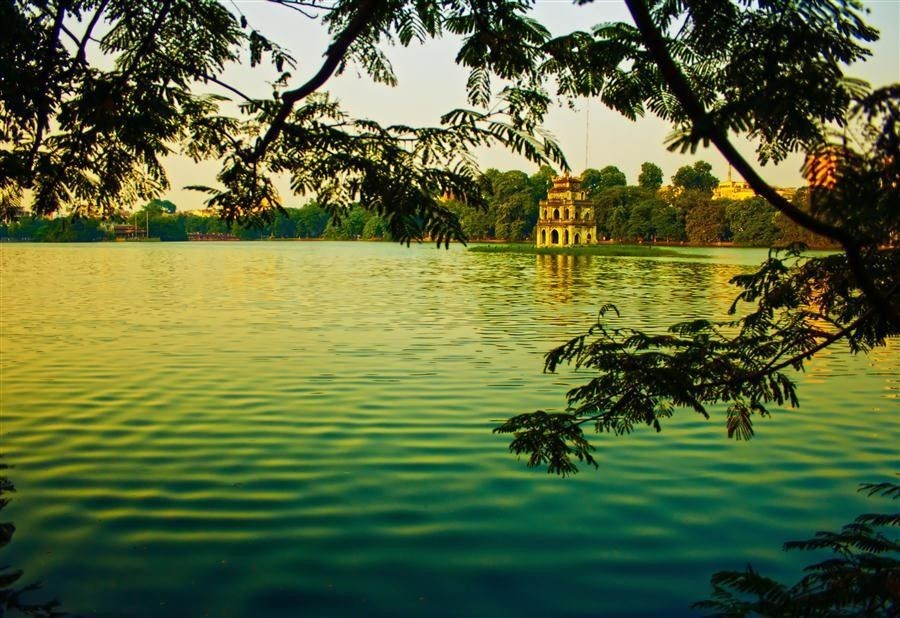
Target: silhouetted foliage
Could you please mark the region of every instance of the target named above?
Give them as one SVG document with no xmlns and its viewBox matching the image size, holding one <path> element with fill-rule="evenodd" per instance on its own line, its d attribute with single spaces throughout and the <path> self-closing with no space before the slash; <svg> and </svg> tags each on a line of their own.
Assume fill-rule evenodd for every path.
<svg viewBox="0 0 900 618">
<path fill-rule="evenodd" d="M 196 160 L 215 160 L 221 163 L 217 187 L 193 187 L 208 194 L 208 205 L 227 219 L 244 225 L 266 223 L 282 205 L 271 181 L 272 174 L 288 174 L 294 193 L 315 195 L 318 203 L 339 218 L 357 205 L 382 217 L 394 238 L 404 242 L 427 235 L 440 242 L 464 238 L 457 220 L 438 198 L 447 193 L 478 208 L 488 207 L 477 187 L 478 170 L 469 152 L 479 147 L 501 144 L 537 163 L 566 164 L 559 148 L 538 128 L 550 100 L 540 90 L 536 64 L 550 33 L 527 16 L 525 2 L 464 3 L 349 0 L 304 2 L 304 11 L 287 2 L 271 2 L 289 19 L 316 19 L 333 35 L 317 73 L 302 85 L 291 84 L 296 59 L 253 26 L 234 3 L 157 0 L 152 2 L 67 0 L 44 2 L 7 1 L 0 6 L 0 75 L 0 131 L 7 146 L 0 154 L 0 204 L 5 212 L 15 210 L 30 189 L 36 215 L 65 210 L 111 216 L 124 204 L 155 198 L 169 183 L 160 159 L 176 148 Z M 321 89 L 330 77 L 353 65 L 377 82 L 395 84 L 395 75 L 380 45 L 416 45 L 446 32 L 462 37 L 457 62 L 469 70 L 468 99 L 476 109 L 455 109 L 444 115 L 438 127 L 385 126 L 349 117 Z M 250 98 L 225 80 L 226 67 L 242 61 L 276 70 L 271 99 Z M 225 113 L 221 94 L 197 94 L 208 83 L 238 99 L 239 113 Z M 507 80 L 498 107 L 492 97 L 491 79 Z"/>
<path fill-rule="evenodd" d="M 779 231 L 778 240 L 780 244 L 787 245 L 793 243 L 801 243 L 810 247 L 823 248 L 839 248 L 840 244 L 834 240 L 818 234 L 807 228 L 794 222 L 780 212 L 775 215 L 775 223 Z M 792 198 L 792 204 L 804 212 L 809 212 L 810 207 L 811 195 L 809 188 L 803 187 L 798 190 Z"/>
<path fill-rule="evenodd" d="M 13 615 L 21 615 L 32 616 L 36 618 L 57 618 L 70 615 L 59 609 L 60 603 L 56 600 L 41 602 L 29 600 L 40 587 L 40 583 L 33 583 L 22 586 L 17 586 L 24 575 L 24 571 L 13 569 L 0 563 L 0 615 L 6 616 L 8 611 Z M 15 491 L 15 487 L 4 473 L 10 467 L 0 461 L 0 512 L 10 502 L 9 494 Z M 0 522 L 0 551 L 12 541 L 16 526 L 9 522 Z"/>
<path fill-rule="evenodd" d="M 494 430 L 512 435 L 510 449 L 517 454 L 538 454 L 529 464 L 546 464 L 550 473 L 571 474 L 593 447 L 584 440 L 582 426 L 593 426 L 598 433 L 628 433 L 641 424 L 660 430 L 665 419 L 682 407 L 708 417 L 710 405 L 723 405 L 727 436 L 744 440 L 754 435 L 754 418 L 769 416 L 772 406 L 797 405 L 797 392 L 790 375 L 821 350 L 841 343 L 853 353 L 868 351 L 900 333 L 900 252 L 894 249 L 900 225 L 900 85 L 869 91 L 866 83 L 846 78 L 841 68 L 868 55 L 863 45 L 878 35 L 860 19 L 858 3 L 821 0 L 799 3 L 717 3 L 714 11 L 702 1 L 645 3 L 640 0 L 625 0 L 635 24 L 613 23 L 596 28 L 592 37 L 572 34 L 564 40 L 571 46 L 553 66 L 563 77 L 563 91 L 598 95 L 607 104 L 630 118 L 651 111 L 676 126 L 669 148 L 694 151 L 700 144 L 713 144 L 754 190 L 785 218 L 808 232 L 837 243 L 843 253 L 804 259 L 797 248 L 783 254 L 772 253 L 756 273 L 733 278 L 739 292 L 731 313 L 742 317 L 718 321 L 712 317 L 674 325 L 662 334 L 641 332 L 611 323 L 612 307 L 606 307 L 590 331 L 547 353 L 545 369 L 553 372 L 563 362 L 595 374 L 589 382 L 568 392 L 568 408 L 548 425 L 545 411 L 515 416 Z M 810 154 L 806 172 L 812 186 L 805 204 L 790 203 L 766 183 L 730 141 L 730 132 L 758 139 L 758 161 L 780 160 L 798 149 Z M 707 202 L 715 182 L 708 165 L 698 162 L 674 175 L 680 194 L 663 196 L 685 218 Z M 630 200 L 612 200 L 605 226 L 614 234 L 632 218 L 623 205 Z M 705 197 L 689 204 L 691 190 Z"/>
<path fill-rule="evenodd" d="M 818 532 L 812 540 L 786 542 L 783 549 L 815 552 L 830 551 L 832 556 L 804 568 L 806 575 L 793 585 L 784 584 L 759 573 L 750 566 L 744 571 L 722 571 L 712 575 L 713 598 L 695 604 L 695 608 L 713 611 L 710 616 L 739 617 L 754 615 L 778 617 L 785 616 L 831 617 L 836 616 L 896 616 L 900 606 L 900 539 L 888 537 L 888 529 L 900 527 L 900 512 L 881 514 L 863 514 L 837 532 Z M 896 498 L 900 495 L 900 485 L 892 483 L 863 484 L 860 491 Z"/>
<path fill-rule="evenodd" d="M 513 434 L 510 450 L 518 454 L 537 451 L 538 457 L 529 459 L 529 464 L 548 463 L 548 471 L 565 475 L 577 469 L 570 456 L 597 465 L 585 456 L 593 447 L 583 438 L 582 425 L 593 426 L 597 433 L 626 434 L 643 424 L 660 432 L 664 420 L 678 408 L 688 408 L 708 418 L 710 405 L 725 404 L 727 436 L 743 441 L 754 436 L 754 417 L 768 418 L 771 406 L 798 405 L 796 387 L 787 370 L 799 370 L 816 352 L 841 340 L 855 353 L 883 345 L 887 337 L 896 335 L 896 328 L 848 283 L 842 254 L 803 260 L 799 246 L 782 255 L 773 251 L 757 273 L 735 276 L 732 281 L 741 291 L 729 312 L 745 316 L 723 321 L 700 319 L 673 325 L 663 334 L 652 334 L 614 325 L 606 316 L 619 314 L 612 304 L 601 309 L 599 321 L 584 334 L 547 353 L 545 369 L 552 372 L 563 362 L 598 373 L 589 383 L 568 391 L 568 411 L 554 416 L 553 425 L 548 425 L 544 411 L 512 417 L 494 431 Z M 879 252 L 868 266 L 879 286 L 892 284 L 900 266 L 900 252 Z M 835 326 L 827 331 L 822 324 Z"/>
</svg>

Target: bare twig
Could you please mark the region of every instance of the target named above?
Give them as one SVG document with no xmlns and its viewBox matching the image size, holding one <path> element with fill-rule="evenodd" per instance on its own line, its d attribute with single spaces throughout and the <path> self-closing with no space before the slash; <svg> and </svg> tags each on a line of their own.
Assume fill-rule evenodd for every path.
<svg viewBox="0 0 900 618">
<path fill-rule="evenodd" d="M 103 0 L 100 5 L 96 10 L 90 21 L 86 27 L 80 42 L 76 56 L 76 60 L 82 64 L 86 64 L 86 47 L 91 38 L 93 30 L 99 21 L 101 16 L 109 2 L 109 0 Z"/>
</svg>

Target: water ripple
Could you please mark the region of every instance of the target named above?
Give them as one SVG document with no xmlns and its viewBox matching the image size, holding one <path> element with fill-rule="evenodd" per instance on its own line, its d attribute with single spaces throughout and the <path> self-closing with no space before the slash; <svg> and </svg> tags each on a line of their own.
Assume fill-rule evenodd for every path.
<svg viewBox="0 0 900 618">
<path fill-rule="evenodd" d="M 895 472 L 900 441 L 898 357 L 893 347 L 858 358 L 837 350 L 817 359 L 800 379 L 801 409 L 774 411 L 751 444 L 727 442 L 719 409 L 712 422 L 684 412 L 658 434 L 642 430 L 623 438 L 597 437 L 602 469 L 563 481 L 526 468 L 507 452 L 505 438 L 491 434 L 494 421 L 522 411 L 565 409 L 564 392 L 586 375 L 542 373 L 544 352 L 589 326 L 603 302 L 616 301 L 628 325 L 659 330 L 674 320 L 724 313 L 733 293 L 726 282 L 764 256 L 764 252 L 717 250 L 713 259 L 613 259 L 492 255 L 365 243 L 127 244 L 83 246 L 3 245 L 0 255 L 2 401 L 0 438 L 19 492 L 6 513 L 19 529 L 3 559 L 38 577 L 72 612 L 102 616 L 485 615 L 688 615 L 690 602 L 707 595 L 710 572 L 747 564 L 783 577 L 797 575 L 803 557 L 781 552 L 781 542 L 837 526 L 871 505 L 854 491 L 859 481 L 882 479 Z"/>
</svg>

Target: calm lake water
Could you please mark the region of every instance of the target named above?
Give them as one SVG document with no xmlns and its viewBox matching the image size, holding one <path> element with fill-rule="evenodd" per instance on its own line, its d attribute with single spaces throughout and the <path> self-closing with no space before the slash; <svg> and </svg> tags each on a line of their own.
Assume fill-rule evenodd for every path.
<svg viewBox="0 0 900 618">
<path fill-rule="evenodd" d="M 679 319 L 723 313 L 733 294 L 728 279 L 764 258 L 761 250 L 703 250 L 710 258 L 650 259 L 496 255 L 368 243 L 258 243 L 2 245 L 2 399 L 0 449 L 18 491 L 0 519 L 14 521 L 18 532 L 0 560 L 21 569 L 73 613 L 104 616 L 691 615 L 690 604 L 708 595 L 711 572 L 753 565 L 767 574 L 794 578 L 810 557 L 781 551 L 781 542 L 833 528 L 886 503 L 856 494 L 858 482 L 889 480 L 898 469 L 900 364 L 896 346 L 861 357 L 828 350 L 801 376 L 801 407 L 757 423 L 757 437 L 749 443 L 728 441 L 721 413 L 710 421 L 684 410 L 658 434 L 645 429 L 626 437 L 597 437 L 600 467 L 565 480 L 526 467 L 507 452 L 507 438 L 490 434 L 495 420 L 535 409 L 563 410 L 565 390 L 587 376 L 542 374 L 542 356 L 549 348 L 587 329 L 603 302 L 616 302 L 627 324 L 654 329 Z"/>
</svg>

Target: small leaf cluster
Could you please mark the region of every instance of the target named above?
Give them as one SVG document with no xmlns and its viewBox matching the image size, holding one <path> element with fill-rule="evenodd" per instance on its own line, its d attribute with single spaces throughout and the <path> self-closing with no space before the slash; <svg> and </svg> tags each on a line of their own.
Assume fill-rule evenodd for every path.
<svg viewBox="0 0 900 618">
<path fill-rule="evenodd" d="M 570 456 L 589 451 L 577 426 L 592 425 L 597 433 L 626 434 L 643 425 L 660 432 L 664 420 L 679 408 L 690 409 L 708 419 L 710 405 L 725 405 L 727 437 L 745 441 L 755 435 L 754 419 L 768 417 L 773 406 L 799 406 L 795 383 L 788 372 L 802 370 L 805 362 L 823 348 L 843 340 L 853 353 L 884 345 L 886 338 L 898 335 L 897 327 L 873 308 L 854 283 L 843 254 L 804 259 L 801 246 L 782 252 L 772 251 L 756 273 L 735 276 L 731 282 L 741 290 L 728 312 L 735 317 L 725 320 L 700 319 L 675 324 L 662 333 L 650 333 L 612 324 L 620 314 L 613 304 L 601 308 L 598 321 L 587 332 L 548 352 L 544 369 L 553 372 L 563 363 L 596 374 L 590 381 L 567 392 L 566 424 L 547 425 L 543 411 L 515 416 L 496 428 L 495 432 L 512 434 L 510 450 L 517 454 L 532 453 L 528 465 L 554 464 L 550 472 L 572 472 L 576 465 Z M 869 255 L 866 267 L 880 286 L 894 281 L 900 265 L 900 250 L 883 250 Z"/>
<path fill-rule="evenodd" d="M 19 614 L 39 618 L 60 618 L 70 615 L 59 609 L 60 603 L 54 600 L 41 602 L 31 600 L 27 598 L 40 588 L 40 583 L 33 583 L 19 587 L 15 587 L 25 574 L 22 570 L 0 565 L 0 615 L 7 615 L 7 612 L 15 612 Z M 0 511 L 10 502 L 9 494 L 15 491 L 13 483 L 2 473 L 10 467 L 6 464 L 0 462 Z M 4 549 L 11 541 L 16 528 L 11 522 L 0 522 L 0 549 Z"/>
<path fill-rule="evenodd" d="M 713 611 L 707 615 L 718 616 L 894 616 L 900 607 L 900 540 L 889 535 L 889 529 L 900 527 L 900 513 L 864 513 L 837 532 L 819 531 L 813 539 L 785 543 L 784 550 L 830 552 L 833 556 L 804 568 L 805 574 L 796 584 L 787 585 L 761 574 L 749 566 L 743 571 L 721 571 L 712 576 L 712 598 L 694 604 L 694 608 Z M 860 491 L 896 499 L 900 494 L 900 485 L 893 483 L 863 484 Z"/>
</svg>

